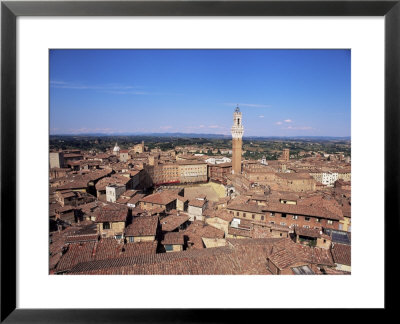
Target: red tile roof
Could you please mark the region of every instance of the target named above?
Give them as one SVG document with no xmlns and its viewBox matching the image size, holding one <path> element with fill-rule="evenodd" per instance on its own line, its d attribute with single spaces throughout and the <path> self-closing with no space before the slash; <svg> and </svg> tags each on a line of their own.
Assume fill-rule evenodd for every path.
<svg viewBox="0 0 400 324">
<path fill-rule="evenodd" d="M 247 237 L 251 238 L 252 236 L 251 231 L 249 230 L 244 229 L 240 228 L 229 227 L 228 230 L 228 234 L 233 235 L 241 236 L 246 237 Z"/>
<path fill-rule="evenodd" d="M 128 207 L 124 205 L 114 204 L 109 204 L 102 207 L 101 208 L 97 216 L 96 217 L 96 223 L 105 222 L 125 222 L 127 218 L 128 212 Z"/>
<path fill-rule="evenodd" d="M 184 245 L 184 236 L 182 232 L 169 232 L 164 235 L 164 238 L 161 244 L 166 245 L 166 244 L 171 245 L 169 244 L 176 245 Z"/>
<path fill-rule="evenodd" d="M 94 249 L 96 242 L 88 242 L 86 243 L 74 244 L 70 244 L 67 251 L 61 258 L 57 265 L 55 272 L 61 272 L 69 270 L 79 263 L 84 262 L 91 261 Z"/>
<path fill-rule="evenodd" d="M 297 205 L 277 203 L 269 203 L 265 206 L 261 206 L 263 211 L 268 212 L 274 212 L 291 214 L 298 215 L 302 215 L 315 217 L 336 220 L 342 220 L 344 216 L 340 216 L 331 212 L 325 208 L 313 206 Z"/>
<path fill-rule="evenodd" d="M 163 253 L 132 258 L 120 258 L 111 260 L 101 261 L 87 262 L 79 264 L 71 271 L 71 274 L 160 274 L 164 275 L 175 274 L 202 274 L 206 275 L 215 274 L 270 274 L 266 267 L 266 258 L 274 243 L 278 242 L 279 239 L 262 239 L 255 243 L 234 245 L 196 250 L 190 250 L 173 253 Z M 240 241 L 247 241 L 249 240 L 243 239 Z"/>
<path fill-rule="evenodd" d="M 142 198 L 139 200 L 142 202 L 157 204 L 162 205 L 166 205 L 172 202 L 177 199 L 176 195 L 165 191 L 157 193 L 155 193 Z"/>
<path fill-rule="evenodd" d="M 125 236 L 155 236 L 156 234 L 159 221 L 158 216 L 141 216 L 139 217 L 135 217 L 132 222 L 125 230 Z"/>
<path fill-rule="evenodd" d="M 160 220 L 160 223 L 162 227 L 162 231 L 168 231 L 166 232 L 172 231 L 179 227 L 179 226 L 183 224 L 189 220 L 189 216 L 187 215 L 170 215 Z"/>
<path fill-rule="evenodd" d="M 205 200 L 193 199 L 189 201 L 188 205 L 191 206 L 199 208 L 203 208 L 203 207 L 206 203 L 207 201 Z"/>
<path fill-rule="evenodd" d="M 335 243 L 332 246 L 331 250 L 334 262 L 338 264 L 346 265 L 350 266 L 351 264 L 351 247 L 350 245 Z"/>
</svg>

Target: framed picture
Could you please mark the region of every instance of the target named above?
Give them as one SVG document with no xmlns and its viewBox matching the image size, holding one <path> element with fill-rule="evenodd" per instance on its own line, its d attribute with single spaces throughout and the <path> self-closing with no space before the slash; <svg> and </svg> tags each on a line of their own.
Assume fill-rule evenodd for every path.
<svg viewBox="0 0 400 324">
<path fill-rule="evenodd" d="M 121 322 L 170 322 L 174 321 L 199 322 L 235 320 L 237 310 L 227 308 L 259 309 L 276 308 L 392 308 L 393 302 L 387 297 L 392 288 L 385 283 L 396 279 L 390 271 L 392 242 L 399 229 L 389 216 L 398 214 L 398 153 L 400 25 L 400 1 L 267 1 L 153 1 L 99 2 L 61 1 L 38 2 L 3 1 L 1 7 L 2 41 L 1 142 L 1 320 L 7 322 L 86 322 L 90 321 Z M 176 65 L 191 62 L 197 52 L 208 53 L 209 61 L 197 61 L 198 66 L 209 64 L 226 64 L 225 73 L 234 80 L 235 64 L 253 69 L 246 61 L 257 65 L 257 52 L 263 55 L 279 50 L 281 55 L 312 53 L 316 48 L 325 53 L 340 53 L 351 64 L 351 147 L 342 146 L 351 152 L 353 166 L 352 243 L 352 270 L 349 276 L 295 276 L 267 280 L 261 276 L 127 276 L 49 276 L 48 254 L 39 249 L 48 239 L 47 217 L 48 197 L 48 183 L 49 135 L 63 134 L 68 127 L 68 119 L 84 119 L 89 113 L 58 90 L 91 87 L 99 93 L 123 94 L 127 92 L 144 95 L 147 90 L 106 81 L 110 75 L 101 68 L 116 69 L 111 61 L 136 60 L 148 68 L 147 75 L 157 74 L 157 65 L 169 64 L 156 56 L 172 55 Z M 349 303 L 339 300 L 325 304 L 314 298 L 289 296 L 279 288 L 286 285 L 308 295 L 310 287 L 323 286 L 336 296 L 348 288 Z M 268 108 L 269 102 L 230 102 L 235 124 L 227 132 L 235 138 L 242 135 L 240 108 Z M 97 86 L 67 81 L 61 76 L 79 73 L 96 61 L 98 74 L 92 74 Z M 50 273 L 101 274 L 88 263 L 83 266 L 76 263 L 69 267 L 50 268 Z M 287 131 L 304 131 L 313 128 L 307 124 L 296 124 L 288 117 L 273 121 L 277 131 L 285 126 Z M 111 234 L 115 240 L 126 239 L 121 245 L 121 251 L 138 239 L 126 228 Z M 132 157 L 122 143 L 105 148 L 121 162 Z M 137 119 L 131 123 L 151 125 L 151 118 L 162 119 L 160 111 L 154 110 L 146 117 L 147 112 L 136 111 Z M 156 182 L 157 187 L 186 180 L 173 178 L 176 170 L 168 169 Z M 118 185 L 107 183 L 103 189 L 105 202 L 115 202 L 111 196 L 121 196 Z M 233 174 L 242 172 L 241 160 L 232 141 L 233 149 L 224 158 L 231 157 Z M 106 238 L 113 224 L 97 215 L 97 231 Z M 334 79 L 344 66 L 333 60 L 327 62 L 329 77 Z M 305 78 L 314 76 L 312 58 L 301 60 Z M 87 51 L 88 57 L 68 67 L 66 57 Z M 54 220 L 77 222 L 78 215 L 65 213 L 61 218 L 59 209 Z M 320 121 L 323 128 L 341 129 L 331 114 L 328 120 Z M 81 153 L 66 152 L 70 169 L 80 168 L 73 156 Z M 160 240 L 164 253 L 175 247 L 163 232 L 164 241 Z M 370 280 L 370 293 L 358 298 L 365 280 Z M 317 271 L 312 266 L 300 265 L 292 272 Z M 59 185 L 59 199 L 70 199 L 67 190 Z M 272 118 L 273 114 L 267 111 L 253 115 L 260 119 Z M 158 129 L 170 133 L 172 125 L 155 123 Z M 146 143 L 139 143 L 131 150 L 150 150 Z M 216 120 L 218 113 L 197 107 L 199 113 L 206 112 Z M 305 225 L 303 230 L 293 231 L 299 240 L 309 228 Z M 288 150 L 281 157 L 272 154 L 268 158 L 291 159 Z M 259 73 L 275 75 L 272 67 L 263 70 L 260 65 Z M 265 270 L 271 272 L 273 260 L 268 257 Z M 216 308 L 211 319 L 205 312 L 204 308 Z M 239 301 L 235 294 L 252 296 L 246 301 Z M 121 126 L 128 115 L 122 115 L 115 119 Z M 79 128 L 85 132 L 102 131 L 99 125 L 88 130 Z M 211 131 L 221 126 L 211 122 L 206 128 Z M 194 299 L 187 295 L 188 288 L 199 297 Z M 59 149 L 50 136 L 50 149 Z M 193 216 L 201 199 L 192 204 Z M 214 59 L 218 50 L 222 53 L 222 61 Z M 94 107 L 89 120 L 101 111 Z M 331 185 L 332 179 L 321 179 L 322 184 Z M 136 66 L 132 73 L 147 73 Z M 98 58 L 106 52 L 112 55 L 103 60 Z M 248 216 L 233 208 L 239 218 Z M 165 73 L 178 75 L 177 71 L 165 69 Z M 238 71 L 236 77 L 252 77 Z M 103 112 L 111 122 L 112 112 Z M 289 74 L 295 67 L 286 67 L 285 73 Z M 122 58 L 118 53 L 128 53 L 129 58 Z M 274 292 L 266 297 L 262 292 L 267 290 Z M 240 60 L 234 56 L 239 52 L 244 53 Z M 142 197 L 137 201 L 144 205 L 147 201 Z M 238 260 L 228 259 L 240 268 Z M 64 112 L 57 115 L 55 105 Z M 170 113 L 178 118 L 178 109 Z M 258 136 L 254 122 L 254 132 L 248 134 Z M 344 74 L 350 74 L 349 63 Z M 239 231 L 232 230 L 230 235 L 237 235 Z M 286 218 L 286 213 L 281 211 L 279 215 Z M 250 267 L 242 272 L 249 275 Z M 297 76 L 298 83 L 306 81 Z M 321 62 L 318 56 L 313 65 Z M 233 188 L 228 195 L 236 195 Z M 86 197 L 73 191 L 75 196 Z M 115 108 L 114 114 L 122 113 Z"/>
</svg>

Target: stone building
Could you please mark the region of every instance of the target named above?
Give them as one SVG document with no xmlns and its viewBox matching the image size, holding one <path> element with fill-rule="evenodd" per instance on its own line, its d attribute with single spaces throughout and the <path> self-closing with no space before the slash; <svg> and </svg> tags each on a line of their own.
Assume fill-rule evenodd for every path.
<svg viewBox="0 0 400 324">
<path fill-rule="evenodd" d="M 134 153 L 143 153 L 145 151 L 144 142 L 143 140 L 140 144 L 137 144 L 133 146 L 133 149 Z"/>
<path fill-rule="evenodd" d="M 122 239 L 128 214 L 128 210 L 127 206 L 120 205 L 116 204 L 110 204 L 101 208 L 99 213 L 96 218 L 97 228 L 97 233 L 103 237 L 113 237 L 117 239 Z"/>
<path fill-rule="evenodd" d="M 167 212 L 171 210 L 176 208 L 177 195 L 170 193 L 167 191 L 162 191 L 164 192 L 160 192 L 149 195 L 140 199 L 139 201 L 139 205 L 141 209 L 146 210 L 161 209 Z"/>
<path fill-rule="evenodd" d="M 178 252 L 183 251 L 184 247 L 184 236 L 182 233 L 178 232 L 169 232 L 164 235 L 164 238 L 161 243 L 163 245 L 166 252 Z"/>
<path fill-rule="evenodd" d="M 112 203 L 116 202 L 120 195 L 126 191 L 126 189 L 125 185 L 113 184 L 109 184 L 111 185 L 106 186 L 106 201 L 108 202 L 112 202 Z"/>
<path fill-rule="evenodd" d="M 138 217 L 135 217 L 130 225 L 126 227 L 125 232 L 125 237 L 127 241 L 131 243 L 133 242 L 154 241 L 157 236 L 159 228 L 159 220 L 158 216 L 142 216 Z"/>
<path fill-rule="evenodd" d="M 210 180 L 213 181 L 224 184 L 225 186 L 227 183 L 227 176 L 232 173 L 232 163 L 223 163 L 219 164 L 211 165 L 208 166 L 209 176 Z"/>
<path fill-rule="evenodd" d="M 50 161 L 50 168 L 56 168 L 61 169 L 59 168 L 64 168 L 64 153 L 62 152 L 50 152 L 49 163 Z"/>
<path fill-rule="evenodd" d="M 276 182 L 288 191 L 299 192 L 316 191 L 316 181 L 313 177 L 306 173 L 277 173 L 276 176 Z"/>
<path fill-rule="evenodd" d="M 204 217 L 203 214 L 204 211 L 207 206 L 208 201 L 205 199 L 201 198 L 197 198 L 189 201 L 188 206 L 188 211 L 190 218 L 191 221 L 198 220 L 203 220 Z"/>
<path fill-rule="evenodd" d="M 179 169 L 179 181 L 182 183 L 196 183 L 207 182 L 208 178 L 208 172 L 207 163 L 199 161 L 178 161 Z"/>
<path fill-rule="evenodd" d="M 127 162 L 130 158 L 129 151 L 127 150 L 120 150 L 119 153 L 119 161 L 123 162 Z"/>
</svg>

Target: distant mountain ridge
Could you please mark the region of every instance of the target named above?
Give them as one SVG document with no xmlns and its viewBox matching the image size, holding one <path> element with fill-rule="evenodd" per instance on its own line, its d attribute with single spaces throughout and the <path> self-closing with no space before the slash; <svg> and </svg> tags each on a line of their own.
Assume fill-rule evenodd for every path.
<svg viewBox="0 0 400 324">
<path fill-rule="evenodd" d="M 51 134 L 50 137 L 55 137 L 59 136 L 68 137 L 120 137 L 124 136 L 141 137 L 162 137 L 185 138 L 201 138 L 224 139 L 230 139 L 232 135 L 216 134 L 208 134 L 186 133 L 182 133 L 176 132 L 178 133 L 117 133 L 119 134 L 111 133 L 108 134 L 104 133 L 91 133 L 69 134 Z M 351 136 L 338 137 L 340 136 L 244 136 L 243 139 L 246 140 L 277 140 L 282 139 L 286 140 L 290 139 L 303 140 L 315 140 L 319 139 L 328 140 L 351 140 Z"/>
</svg>

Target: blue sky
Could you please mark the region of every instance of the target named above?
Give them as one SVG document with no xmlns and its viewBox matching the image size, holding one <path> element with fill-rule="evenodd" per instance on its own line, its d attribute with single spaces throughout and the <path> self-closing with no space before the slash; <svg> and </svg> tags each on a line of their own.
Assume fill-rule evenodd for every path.
<svg viewBox="0 0 400 324">
<path fill-rule="evenodd" d="M 243 115 L 244 136 L 350 136 L 351 89 L 350 66 L 351 57 L 350 50 L 50 50 L 50 134 L 119 133 L 177 132 L 192 133 L 230 134 L 233 111 L 238 103 Z"/>
</svg>

